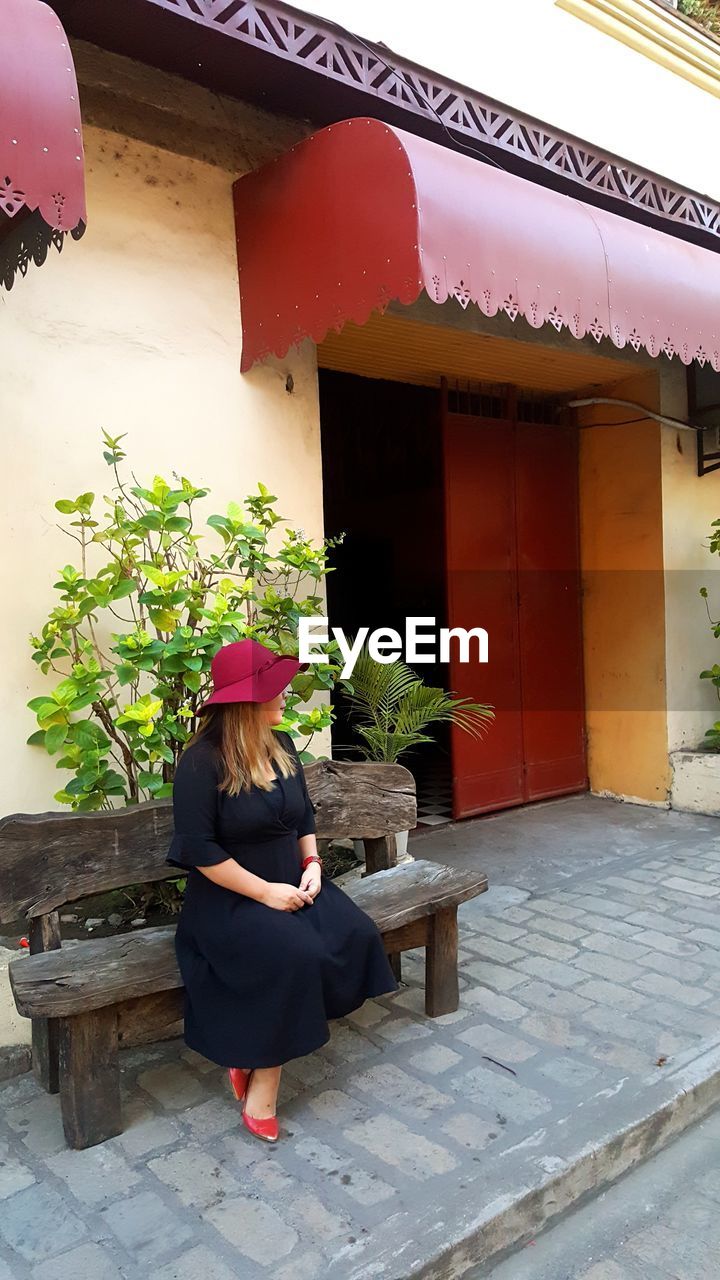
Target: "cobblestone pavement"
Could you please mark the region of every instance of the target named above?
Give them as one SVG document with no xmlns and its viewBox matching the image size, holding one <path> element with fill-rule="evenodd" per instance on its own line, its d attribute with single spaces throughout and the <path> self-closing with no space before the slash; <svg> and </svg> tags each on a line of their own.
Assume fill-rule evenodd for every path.
<svg viewBox="0 0 720 1280">
<path fill-rule="evenodd" d="M 496 1268 L 467 1273 L 467 1280 L 568 1280 L 715 1280 L 720 1271 L 720 1116 L 717 1112 L 584 1208 L 571 1213 L 567 1218 Z"/>
<path fill-rule="evenodd" d="M 627 1099 L 649 1097 L 657 1081 L 717 1038 L 720 1027 L 720 831 L 715 821 L 602 802 L 572 801 L 518 819 L 516 837 L 532 862 L 533 841 L 572 840 L 573 821 L 602 851 L 600 866 L 569 856 L 547 889 L 517 887 L 506 826 L 464 823 L 468 858 L 482 862 L 484 841 L 505 841 L 507 858 L 489 893 L 460 908 L 461 1003 L 457 1012 L 434 1020 L 423 1016 L 423 952 L 405 953 L 402 988 L 333 1023 L 329 1044 L 284 1068 L 280 1097 L 281 1140 L 275 1148 L 260 1143 L 244 1131 L 223 1071 L 174 1040 L 121 1054 L 126 1132 L 83 1153 L 65 1150 L 57 1097 L 46 1096 L 28 1074 L 0 1085 L 0 1280 L 67 1280 L 74 1277 L 170 1280 L 249 1280 L 270 1274 L 277 1280 L 406 1279 L 410 1250 L 442 1251 L 468 1214 L 503 1201 L 560 1166 L 563 1142 L 613 1132 Z M 417 856 L 445 857 L 440 836 L 417 842 Z"/>
</svg>

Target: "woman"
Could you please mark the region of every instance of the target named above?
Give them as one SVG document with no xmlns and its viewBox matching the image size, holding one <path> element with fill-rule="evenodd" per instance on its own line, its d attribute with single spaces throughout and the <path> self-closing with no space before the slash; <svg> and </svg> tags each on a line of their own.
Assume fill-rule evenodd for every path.
<svg viewBox="0 0 720 1280">
<path fill-rule="evenodd" d="M 176 954 L 185 989 L 184 1043 L 228 1070 L 235 1096 L 243 1102 L 243 1123 L 256 1137 L 273 1143 L 280 1136 L 275 1109 L 283 1062 L 312 1053 L 331 1038 L 327 1020 L 343 1017 L 371 997 L 399 989 L 378 930 L 372 919 L 323 873 L 315 837 L 315 814 L 293 738 L 272 727 L 282 720 L 286 685 L 309 664 L 276 654 L 251 637 L 223 647 L 212 661 L 213 694 L 202 708 L 202 726 L 180 757 L 173 787 L 174 836 L 166 861 L 189 872 L 175 939 Z"/>
</svg>

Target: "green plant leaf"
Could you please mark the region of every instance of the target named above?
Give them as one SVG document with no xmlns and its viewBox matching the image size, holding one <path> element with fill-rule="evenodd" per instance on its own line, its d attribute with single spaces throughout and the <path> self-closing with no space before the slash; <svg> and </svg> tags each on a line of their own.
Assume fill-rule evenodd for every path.
<svg viewBox="0 0 720 1280">
<path fill-rule="evenodd" d="M 150 609 L 149 611 L 152 622 L 159 630 L 168 631 L 174 630 L 179 617 L 177 611 L 166 609 Z"/>
<path fill-rule="evenodd" d="M 73 740 L 80 747 L 87 750 L 94 749 L 106 750 L 110 744 L 108 737 L 97 724 L 88 720 L 78 722 L 72 726 Z"/>
<path fill-rule="evenodd" d="M 50 714 L 57 709 L 56 703 L 48 702 L 47 695 L 41 695 L 30 700 L 27 704 L 29 709 L 39 714 L 42 709 L 47 707 L 51 708 L 50 712 L 46 712 L 46 714 Z"/>
<path fill-rule="evenodd" d="M 122 790 L 126 787 L 126 780 L 116 772 L 112 770 L 108 770 L 103 776 L 104 786 Z"/>
<path fill-rule="evenodd" d="M 140 724 L 146 724 L 160 713 L 162 706 L 162 701 L 149 695 L 144 695 L 133 704 L 129 704 L 125 707 L 119 719 Z"/>
<path fill-rule="evenodd" d="M 140 517 L 137 523 L 142 529 L 150 531 L 159 531 L 163 528 L 164 522 L 162 515 L 159 512 L 151 511 Z"/>
<path fill-rule="evenodd" d="M 97 691 L 91 690 L 81 694 L 69 704 L 69 711 L 76 712 L 92 705 L 97 699 Z"/>
<path fill-rule="evenodd" d="M 145 771 L 140 771 L 138 775 L 138 783 L 140 787 L 149 791 L 153 794 L 157 792 L 163 785 L 163 779 L 161 774 Z"/>
<path fill-rule="evenodd" d="M 45 747 L 49 755 L 55 754 L 65 742 L 67 737 L 68 731 L 66 723 L 59 725 L 53 725 L 45 732 L 44 739 Z"/>
<path fill-rule="evenodd" d="M 64 721 L 65 719 L 65 712 L 54 702 L 46 702 L 40 708 L 37 713 L 37 718 L 41 724 Z"/>
</svg>

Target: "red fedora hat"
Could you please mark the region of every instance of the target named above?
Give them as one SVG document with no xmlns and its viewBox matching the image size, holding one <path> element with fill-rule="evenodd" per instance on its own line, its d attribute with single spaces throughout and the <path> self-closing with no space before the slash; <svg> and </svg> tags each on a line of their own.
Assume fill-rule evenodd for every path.
<svg viewBox="0 0 720 1280">
<path fill-rule="evenodd" d="M 277 654 L 255 639 L 248 637 L 240 641 L 223 646 L 214 656 L 211 665 L 213 692 L 200 709 L 203 710 L 211 705 L 241 702 L 263 702 L 270 701 L 279 694 L 298 672 L 307 669 L 309 662 L 302 663 L 292 656 Z"/>
</svg>

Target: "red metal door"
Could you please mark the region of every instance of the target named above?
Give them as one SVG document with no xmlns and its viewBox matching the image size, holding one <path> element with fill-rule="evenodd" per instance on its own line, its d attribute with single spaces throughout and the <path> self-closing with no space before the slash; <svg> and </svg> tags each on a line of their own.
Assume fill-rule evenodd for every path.
<svg viewBox="0 0 720 1280">
<path fill-rule="evenodd" d="M 451 689 L 458 695 L 493 704 L 496 718 L 482 740 L 452 726 L 453 817 L 460 818 L 586 787 L 579 566 L 576 439 L 570 429 L 450 412 L 445 404 L 443 434 L 448 627 L 484 627 L 489 636 L 489 662 L 481 665 L 472 646 L 473 662 L 461 662 L 457 642 L 451 641 L 449 672 Z"/>
<path fill-rule="evenodd" d="M 577 432 L 571 427 L 518 422 L 515 427 L 516 531 L 518 574 L 519 643 L 524 755 L 524 800 L 533 800 L 580 790 L 587 787 L 579 556 Z"/>
<path fill-rule="evenodd" d="M 456 641 L 450 642 L 450 688 L 460 696 L 494 704 L 497 716 L 485 740 L 479 740 L 451 726 L 454 818 L 520 803 L 523 797 L 523 749 L 518 635 L 516 551 L 513 522 L 514 496 L 512 428 L 509 422 L 447 413 L 444 424 L 447 597 L 448 627 L 484 627 L 489 636 L 488 664 L 460 662 Z"/>
</svg>

